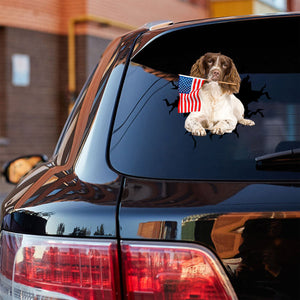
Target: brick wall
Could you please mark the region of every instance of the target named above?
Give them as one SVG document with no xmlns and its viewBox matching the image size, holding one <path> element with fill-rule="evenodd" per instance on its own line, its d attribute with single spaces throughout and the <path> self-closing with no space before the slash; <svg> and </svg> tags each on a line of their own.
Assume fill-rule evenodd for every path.
<svg viewBox="0 0 300 300">
<path fill-rule="evenodd" d="M 0 48 L 0 106 L 0 166 L 6 161 L 24 154 L 43 153 L 50 156 L 53 150 L 62 127 L 67 117 L 68 109 L 68 86 L 67 41 L 66 36 L 8 27 L 0 27 L 0 43 L 5 46 Z M 110 40 L 92 36 L 78 35 L 76 39 L 77 94 L 79 92 L 88 76 L 96 64 Z M 15 86 L 12 82 L 12 58 L 13 54 L 24 54 L 29 56 L 30 62 L 30 84 L 26 86 Z"/>
<path fill-rule="evenodd" d="M 6 75 L 4 71 L 5 67 L 5 48 L 2 46 L 0 46 L 0 148 L 2 143 L 5 143 L 5 139 L 4 141 L 3 137 L 6 136 L 6 126 L 5 122 L 6 110 L 6 98 L 5 89 Z M 4 45 L 5 39 L 5 29 L 4 27 L 0 27 L 0 45 Z"/>
<path fill-rule="evenodd" d="M 291 10 L 296 11 L 300 11 L 300 1 L 298 0 L 289 0 L 290 8 Z"/>
<path fill-rule="evenodd" d="M 207 0 L 197 1 L 198 5 L 194 5 L 182 0 L 153 0 L 149 1 L 135 0 L 51 0 L 44 1 L 36 0 L 27 1 L 18 0 L 0 1 L 0 24 L 6 26 L 17 27 L 46 32 L 66 34 L 68 27 L 68 20 L 72 17 L 91 14 L 108 18 L 136 26 L 142 26 L 144 23 L 156 20 L 169 19 L 176 21 L 208 17 L 208 13 Z"/>
<path fill-rule="evenodd" d="M 153 0 L 149 1 L 133 0 L 52 0 L 43 1 L 37 0 L 26 1 L 19 0 L 0 1 L 0 137 L 0 165 L 6 161 L 24 154 L 43 153 L 50 157 L 68 113 L 68 49 L 67 36 L 69 19 L 83 15 L 93 15 L 100 16 L 135 26 L 140 26 L 147 22 L 162 19 L 182 20 L 199 18 L 207 16 L 207 11 L 199 6 L 192 5 L 180 0 Z M 110 41 L 116 36 L 122 34 L 128 30 L 104 27 L 92 22 L 76 24 L 76 85 L 78 94 L 86 79 Z M 13 54 L 23 54 L 28 56 L 30 61 L 30 84 L 26 86 L 16 86 L 12 84 L 12 58 Z M 207 0 L 198 0 L 202 3 Z"/>
<path fill-rule="evenodd" d="M 79 93 L 89 74 L 91 73 L 95 66 L 98 62 L 102 54 L 110 42 L 110 40 L 92 36 L 82 35 L 76 36 L 76 82 L 77 94 Z"/>
<path fill-rule="evenodd" d="M 12 27 L 17 27 L 26 29 L 37 30 L 47 32 L 54 32 L 58 33 L 60 30 L 61 20 L 61 1 L 57 0 L 49 0 L 45 1 L 35 0 L 28 1 L 18 0 L 11 0 L 7 1 L 0 1 L 0 21 L 1 25 Z"/>
<path fill-rule="evenodd" d="M 115 1 L 105 0 L 98 1 L 90 0 L 87 7 L 87 13 L 101 15 L 133 25 L 140 26 L 147 22 L 153 22 L 151 21 L 170 19 L 176 21 L 208 17 L 208 12 L 205 7 L 193 5 L 186 1 L 174 0 L 153 0 L 149 1 L 133 0 L 113 0 Z"/>
<path fill-rule="evenodd" d="M 5 136 L 9 144 L 5 146 L 0 147 L 0 155 L 2 160 L 23 154 L 36 153 L 34 152 L 50 154 L 53 149 L 56 140 L 58 136 L 58 129 L 60 122 L 59 107 L 64 105 L 63 102 L 60 81 L 66 82 L 66 72 L 60 72 L 67 69 L 61 65 L 63 52 L 60 48 L 60 36 L 15 28 L 6 27 L 4 38 L 5 64 L 1 66 L 5 77 L 5 99 L 6 103 L 5 126 Z M 15 54 L 23 54 L 28 55 L 30 62 L 30 82 L 28 86 L 15 86 L 12 82 L 12 56 Z"/>
</svg>

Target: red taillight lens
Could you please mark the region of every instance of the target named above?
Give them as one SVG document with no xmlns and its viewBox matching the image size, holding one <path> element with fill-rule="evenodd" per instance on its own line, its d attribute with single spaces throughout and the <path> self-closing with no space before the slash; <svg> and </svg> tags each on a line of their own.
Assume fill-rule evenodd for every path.
<svg viewBox="0 0 300 300">
<path fill-rule="evenodd" d="M 117 242 L 112 240 L 95 240 L 34 236 L 11 233 L 3 231 L 1 235 L 0 254 L 0 299 L 61 299 L 116 300 L 121 299 L 120 281 L 123 277 L 123 298 L 129 300 L 165 300 L 174 299 L 178 300 L 215 299 L 237 299 L 233 289 L 222 267 L 214 255 L 204 247 L 186 244 L 138 242 L 128 241 L 121 243 L 121 268 L 119 268 Z M 122 278 L 119 272 L 122 268 Z"/>
<path fill-rule="evenodd" d="M 130 242 L 122 244 L 123 260 L 123 277 L 125 281 L 124 287 L 126 294 L 128 300 L 138 299 L 153 300 L 160 299 L 164 300 L 169 299 L 183 300 L 194 299 L 235 299 L 236 296 L 228 279 L 222 268 L 212 253 L 205 248 L 179 244 L 174 245 L 157 243 L 135 243 Z"/>
<path fill-rule="evenodd" d="M 22 237 L 19 235 L 10 234 L 3 232 L 3 234 L 1 234 L 0 255 L 0 266 L 1 274 L 10 280 L 12 280 L 14 263 L 15 256 L 22 242 Z"/>
<path fill-rule="evenodd" d="M 119 289 L 117 250 L 115 242 L 107 241 L 95 241 L 80 239 L 77 241 L 72 239 L 60 238 L 42 238 L 37 236 L 21 235 L 4 232 L 2 232 L 2 244 L 1 246 L 4 250 L 9 248 L 9 241 L 13 239 L 15 243 L 19 245 L 19 249 L 14 248 L 14 252 L 10 255 L 14 257 L 14 264 L 4 264 L 6 250 L 2 251 L 1 259 L 2 263 L 1 270 L 0 289 L 8 279 L 12 280 L 12 287 L 10 292 L 15 298 L 19 299 L 21 294 L 29 299 L 72 299 L 70 298 L 91 300 L 92 299 L 120 299 L 120 287 Z M 9 276 L 10 270 L 13 270 L 13 276 Z M 8 289 L 4 287 L 0 293 Z"/>
</svg>

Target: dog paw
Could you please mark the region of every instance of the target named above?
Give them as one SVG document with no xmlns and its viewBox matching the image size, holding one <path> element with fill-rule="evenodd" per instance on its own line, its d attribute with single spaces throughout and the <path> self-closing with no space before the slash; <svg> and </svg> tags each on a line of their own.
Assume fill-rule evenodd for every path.
<svg viewBox="0 0 300 300">
<path fill-rule="evenodd" d="M 249 119 L 243 119 L 238 122 L 241 124 L 247 126 L 254 126 L 255 124 L 255 122 Z"/>
<path fill-rule="evenodd" d="M 203 127 L 198 125 L 199 126 L 185 126 L 185 129 L 193 135 L 198 136 L 204 136 L 206 135 L 206 131 Z"/>
<path fill-rule="evenodd" d="M 213 127 L 211 130 L 212 135 L 213 134 L 222 135 L 226 132 L 225 131 L 222 127 L 216 126 L 217 127 Z"/>
<path fill-rule="evenodd" d="M 193 134 L 191 135 L 200 136 L 206 136 L 206 130 L 204 128 L 200 128 L 195 130 L 194 129 L 191 133 Z"/>
</svg>

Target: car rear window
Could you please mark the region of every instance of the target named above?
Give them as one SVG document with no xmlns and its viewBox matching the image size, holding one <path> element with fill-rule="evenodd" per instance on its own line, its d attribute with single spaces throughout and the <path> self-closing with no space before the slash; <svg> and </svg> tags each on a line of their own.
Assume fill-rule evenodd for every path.
<svg viewBox="0 0 300 300">
<path fill-rule="evenodd" d="M 258 168 L 255 159 L 264 155 L 296 148 L 300 148 L 300 91 L 299 87 L 300 79 L 299 45 L 300 27 L 298 17 L 283 17 L 276 19 L 271 18 L 202 25 L 192 25 L 161 34 L 151 41 L 134 56 L 128 69 L 119 103 L 113 128 L 109 152 L 110 164 L 118 171 L 128 175 L 141 177 L 167 179 L 200 180 L 285 180 L 299 179 L 299 168 L 284 167 L 279 169 L 273 168 Z M 178 74 L 188 75 L 193 63 L 206 52 L 219 52 L 232 58 L 241 78 L 241 87 L 237 96 L 245 107 L 245 117 L 255 121 L 255 126 L 246 126 L 238 124 L 234 132 L 221 135 L 213 134 L 208 131 L 206 136 L 195 136 L 185 130 L 184 124 L 188 114 L 178 113 Z"/>
</svg>

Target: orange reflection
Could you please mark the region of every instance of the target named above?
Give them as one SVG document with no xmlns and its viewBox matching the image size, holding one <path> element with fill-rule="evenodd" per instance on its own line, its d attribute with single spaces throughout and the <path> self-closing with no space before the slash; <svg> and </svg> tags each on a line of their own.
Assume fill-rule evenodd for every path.
<svg viewBox="0 0 300 300">
<path fill-rule="evenodd" d="M 16 183 L 18 183 L 23 176 L 25 175 L 32 169 L 42 160 L 40 156 L 32 156 L 28 158 L 22 158 L 18 159 L 11 163 L 11 164 L 8 170 L 8 176 L 11 182 Z"/>
<path fill-rule="evenodd" d="M 138 229 L 137 235 L 138 235 L 145 238 L 160 239 L 172 239 L 176 238 L 177 230 L 177 222 L 171 221 L 149 221 L 151 222 L 140 223 Z"/>
<path fill-rule="evenodd" d="M 268 219 L 285 219 L 300 218 L 300 212 L 262 212 L 258 213 L 252 212 L 254 213 L 233 213 L 217 217 L 214 223 L 211 235 L 212 240 L 216 249 L 218 256 L 222 259 L 230 258 L 234 257 L 239 253 L 239 249 L 243 241 L 242 233 L 243 233 L 246 222 L 251 220 Z"/>
</svg>

